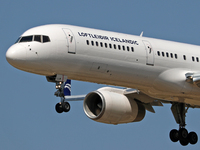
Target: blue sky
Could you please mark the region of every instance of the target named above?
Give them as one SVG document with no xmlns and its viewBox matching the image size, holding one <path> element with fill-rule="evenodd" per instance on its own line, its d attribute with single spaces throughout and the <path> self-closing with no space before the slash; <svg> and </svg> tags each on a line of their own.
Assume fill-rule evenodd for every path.
<svg viewBox="0 0 200 150">
<path fill-rule="evenodd" d="M 154 1 L 134 0 L 115 1 L 107 0 L 96 1 L 92 0 L 75 0 L 71 1 L 67 0 L 61 0 L 41 1 L 37 0 L 31 1 L 21 0 L 15 1 L 7 0 L 5 1 L 1 0 L 0 4 L 0 64 L 1 68 L 0 105 L 0 149 L 6 150 L 21 149 L 38 150 L 46 149 L 50 150 L 61 149 L 93 149 L 97 150 L 108 149 L 113 149 L 118 150 L 123 149 L 152 149 L 156 150 L 181 149 L 200 149 L 200 141 L 195 145 L 190 145 L 183 147 L 178 143 L 172 143 L 169 138 L 169 134 L 170 130 L 178 127 L 170 110 L 171 105 L 167 104 L 162 107 L 155 107 L 156 114 L 147 112 L 145 118 L 141 122 L 118 125 L 109 125 L 95 122 L 86 117 L 83 111 L 83 102 L 71 102 L 71 112 L 58 115 L 53 108 L 60 99 L 53 96 L 55 91 L 54 84 L 46 81 L 45 77 L 24 72 L 16 69 L 9 65 L 5 58 L 6 51 L 17 39 L 23 32 L 30 28 L 41 25 L 58 23 L 75 25 L 119 32 L 138 35 L 144 30 L 144 36 L 200 45 L 200 21 L 199 17 L 200 11 L 200 1 L 191 1 L 169 0 L 167 1 L 153 0 Z M 106 85 L 101 85 L 77 81 L 72 81 L 72 95 L 85 94 Z M 190 131 L 194 130 L 200 137 L 200 121 L 199 117 L 200 113 L 200 109 L 189 109 L 187 116 L 187 129 Z"/>
</svg>

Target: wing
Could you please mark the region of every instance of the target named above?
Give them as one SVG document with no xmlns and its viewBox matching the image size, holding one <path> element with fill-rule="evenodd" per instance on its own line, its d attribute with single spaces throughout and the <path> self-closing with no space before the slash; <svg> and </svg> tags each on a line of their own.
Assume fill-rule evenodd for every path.
<svg viewBox="0 0 200 150">
<path fill-rule="evenodd" d="M 156 99 L 155 99 L 151 97 L 136 89 L 132 89 L 128 88 L 124 91 L 124 95 L 131 99 L 132 99 L 142 102 L 146 109 L 147 110 L 153 113 L 155 113 L 155 111 L 152 106 L 163 106 L 162 102 L 160 101 L 162 100 Z"/>
</svg>

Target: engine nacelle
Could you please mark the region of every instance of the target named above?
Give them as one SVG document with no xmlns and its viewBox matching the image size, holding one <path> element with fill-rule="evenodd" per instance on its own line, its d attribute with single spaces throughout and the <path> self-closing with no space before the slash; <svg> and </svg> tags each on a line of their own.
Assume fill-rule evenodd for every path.
<svg viewBox="0 0 200 150">
<path fill-rule="evenodd" d="M 128 99 L 126 96 L 121 93 L 117 92 L 114 92 L 114 90 L 110 90 L 100 89 L 98 90 L 90 93 L 86 95 L 84 102 L 84 106 L 83 104 L 85 114 L 91 119 L 96 121 L 99 122 L 110 124 L 117 124 L 135 122 L 140 121 L 144 118 L 145 114 L 145 107 L 140 103 L 139 103 L 132 99 Z M 114 88 L 108 88 L 111 89 L 116 89 Z"/>
</svg>

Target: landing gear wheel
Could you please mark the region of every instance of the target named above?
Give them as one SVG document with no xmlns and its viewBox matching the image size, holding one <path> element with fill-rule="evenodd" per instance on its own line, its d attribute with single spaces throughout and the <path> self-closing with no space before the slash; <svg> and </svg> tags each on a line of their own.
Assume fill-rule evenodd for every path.
<svg viewBox="0 0 200 150">
<path fill-rule="evenodd" d="M 178 130 L 174 129 L 170 131 L 170 138 L 172 142 L 177 142 L 179 139 L 179 134 Z"/>
<path fill-rule="evenodd" d="M 198 140 L 198 137 L 196 133 L 194 132 L 190 132 L 189 135 L 187 129 L 185 129 L 186 124 L 185 120 L 186 114 L 188 110 L 191 106 L 187 104 L 183 103 L 179 103 L 173 102 L 172 105 L 171 110 L 175 119 L 176 123 L 179 124 L 179 129 L 178 131 L 174 129 L 170 131 L 170 137 L 171 141 L 176 142 L 179 140 L 180 144 L 183 146 L 185 146 L 189 144 L 196 144 Z"/>
<path fill-rule="evenodd" d="M 182 128 L 180 129 L 178 135 L 179 133 L 179 139 L 185 141 L 186 141 L 188 136 L 188 131 L 184 128 Z"/>
<path fill-rule="evenodd" d="M 198 137 L 196 133 L 194 132 L 190 132 L 188 136 L 188 141 L 189 139 L 190 144 L 196 144 L 198 140 Z"/>
<path fill-rule="evenodd" d="M 63 103 L 62 108 L 64 112 L 68 112 L 70 109 L 70 104 L 68 102 L 64 102 L 64 105 Z"/>
<path fill-rule="evenodd" d="M 189 142 L 186 138 L 185 140 L 179 140 L 180 144 L 183 146 L 187 146 Z"/>
<path fill-rule="evenodd" d="M 62 105 L 59 103 L 57 103 L 55 107 L 55 108 L 57 112 L 58 113 L 62 113 L 63 111 Z"/>
<path fill-rule="evenodd" d="M 196 144 L 198 140 L 198 137 L 196 133 L 194 132 L 190 132 L 189 135 L 187 129 L 183 128 L 182 129 L 181 127 L 179 131 L 175 129 L 171 130 L 169 136 L 170 134 L 170 138 L 172 142 L 177 142 L 179 139 L 180 144 L 183 146 L 185 146 L 189 144 L 189 143 L 192 144 Z"/>
</svg>

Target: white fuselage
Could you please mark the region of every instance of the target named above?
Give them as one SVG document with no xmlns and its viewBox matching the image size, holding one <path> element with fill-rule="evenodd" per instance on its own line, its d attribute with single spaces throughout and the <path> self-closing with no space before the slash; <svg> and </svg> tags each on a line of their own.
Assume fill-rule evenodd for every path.
<svg viewBox="0 0 200 150">
<path fill-rule="evenodd" d="M 81 27 L 66 25 L 47 25 L 30 29 L 21 36 L 44 35 L 49 36 L 50 42 L 43 43 L 35 41 L 23 42 L 19 42 L 10 47 L 6 54 L 8 62 L 16 68 L 29 72 L 47 76 L 58 74 L 65 75 L 70 79 L 92 82 L 111 85 L 121 86 L 131 88 L 135 88 L 154 98 L 169 101 L 185 102 L 193 106 L 200 106 L 200 88 L 192 83 L 186 82 L 186 73 L 198 74 L 200 69 L 199 65 L 200 51 L 199 53 L 200 47 L 193 45 L 174 42 L 124 34 Z"/>
</svg>

